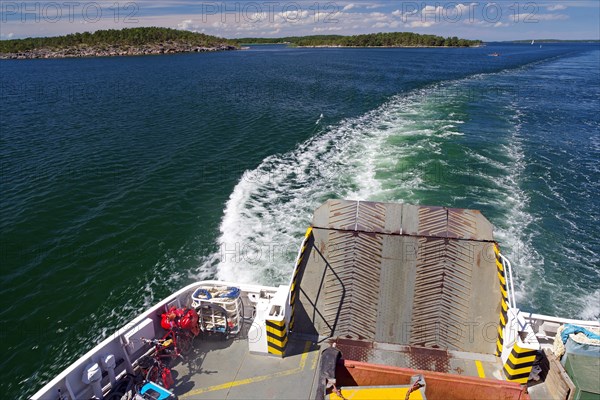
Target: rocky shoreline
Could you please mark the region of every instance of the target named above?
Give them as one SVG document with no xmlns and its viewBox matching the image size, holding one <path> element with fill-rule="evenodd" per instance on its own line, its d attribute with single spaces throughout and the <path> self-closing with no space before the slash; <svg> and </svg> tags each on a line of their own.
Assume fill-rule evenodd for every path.
<svg viewBox="0 0 600 400">
<path fill-rule="evenodd" d="M 294 46 L 300 48 L 342 48 L 365 49 L 374 49 L 383 48 L 387 49 L 402 48 L 473 48 L 482 47 L 483 45 L 457 46 L 436 46 L 414 45 L 407 45 L 377 46 L 358 46 L 336 45 L 304 45 L 300 46 Z"/>
<path fill-rule="evenodd" d="M 15 53 L 0 53 L 0 59 L 41 59 L 64 58 L 100 57 L 123 56 L 154 55 L 183 53 L 202 52 L 208 52 L 237 50 L 238 48 L 231 45 L 223 44 L 207 47 L 182 43 L 162 43 L 158 44 L 134 46 L 125 45 L 121 46 L 117 45 L 69 47 L 62 49 L 54 49 L 44 48 L 36 49 Z"/>
</svg>

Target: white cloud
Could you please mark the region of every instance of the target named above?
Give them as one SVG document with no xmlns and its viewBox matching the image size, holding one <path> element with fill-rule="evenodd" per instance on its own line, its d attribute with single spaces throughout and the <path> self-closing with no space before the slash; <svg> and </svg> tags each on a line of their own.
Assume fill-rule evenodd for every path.
<svg viewBox="0 0 600 400">
<path fill-rule="evenodd" d="M 409 26 L 415 28 L 425 28 L 430 27 L 434 25 L 434 22 L 430 21 L 414 21 L 410 23 Z"/>
<path fill-rule="evenodd" d="M 461 13 L 459 14 L 464 16 L 469 15 L 470 9 L 473 7 L 475 7 L 479 4 L 475 3 L 466 4 L 458 3 L 455 8 Z"/>
<path fill-rule="evenodd" d="M 426 5 L 422 10 L 422 11 L 427 12 L 435 11 L 439 9 L 441 10 L 442 8 L 441 6 L 435 7 L 436 6 Z"/>
<path fill-rule="evenodd" d="M 464 3 L 449 3 L 442 5 L 436 2 L 436 5 L 423 5 L 421 9 L 417 9 L 413 7 L 408 7 L 402 10 L 398 9 L 394 10 L 391 15 L 398 18 L 402 18 L 403 22 L 419 21 L 424 23 L 428 22 L 439 23 L 455 23 L 461 21 L 474 19 L 472 8 L 476 6 L 476 3 L 462 4 Z"/>
<path fill-rule="evenodd" d="M 338 31 L 342 30 L 342 27 L 314 27 L 313 30 L 313 32 L 323 32 Z"/>
<path fill-rule="evenodd" d="M 554 5 L 546 6 L 547 10 L 552 11 L 565 10 L 567 7 L 565 5 L 561 4 L 556 4 Z"/>
<path fill-rule="evenodd" d="M 387 18 L 387 15 L 383 13 L 379 12 L 373 12 L 368 15 L 371 17 L 377 19 L 383 19 Z"/>
<path fill-rule="evenodd" d="M 510 25 L 508 23 L 504 23 L 499 21 L 500 22 L 497 22 L 492 26 L 497 27 L 506 27 Z"/>
<path fill-rule="evenodd" d="M 290 10 L 275 14 L 275 21 L 280 17 L 286 22 L 293 23 L 300 23 L 313 22 L 312 18 L 307 18 L 310 16 L 308 10 Z M 330 13 L 321 11 L 317 11 L 312 16 L 315 21 L 322 21 L 324 18 L 331 17 Z"/>
<path fill-rule="evenodd" d="M 372 28 L 378 29 L 389 28 L 396 28 L 400 26 L 400 22 L 398 21 L 393 21 L 389 22 L 378 22 L 372 25 Z"/>
<path fill-rule="evenodd" d="M 191 19 L 187 19 L 187 20 L 182 21 L 177 25 L 178 29 L 186 30 L 190 30 L 193 29 L 193 22 Z"/>
<path fill-rule="evenodd" d="M 347 11 L 352 9 L 356 7 L 357 6 L 353 3 L 350 3 L 343 7 L 342 11 Z"/>
<path fill-rule="evenodd" d="M 438 17 L 443 16 L 446 11 L 443 6 L 435 6 L 427 5 L 422 9 L 421 14 L 424 19 L 428 16 L 431 17 Z"/>
<path fill-rule="evenodd" d="M 517 21 L 522 21 L 531 23 L 539 21 L 549 21 L 564 20 L 569 19 L 569 16 L 565 14 L 530 14 L 524 13 L 526 14 L 519 14 L 515 15 L 514 20 Z"/>
</svg>

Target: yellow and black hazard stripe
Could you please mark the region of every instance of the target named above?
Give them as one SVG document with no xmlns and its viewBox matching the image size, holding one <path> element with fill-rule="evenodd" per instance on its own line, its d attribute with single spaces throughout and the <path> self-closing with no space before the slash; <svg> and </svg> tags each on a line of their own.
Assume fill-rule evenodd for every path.
<svg viewBox="0 0 600 400">
<path fill-rule="evenodd" d="M 494 243 L 495 260 L 498 272 L 498 276 L 500 284 L 501 298 L 501 309 L 499 317 L 498 335 L 496 349 L 496 356 L 501 356 L 503 349 L 503 332 L 508 320 L 508 294 L 506 278 L 506 273 L 500 257 L 500 252 L 498 244 Z"/>
<path fill-rule="evenodd" d="M 289 304 L 291 308 L 291 312 L 289 325 L 289 329 L 293 331 L 294 324 L 295 310 L 295 306 L 298 295 L 299 289 L 299 281 L 301 278 L 301 270 L 305 267 L 307 259 L 306 258 L 307 249 L 309 245 L 309 242 L 313 235 L 312 228 L 313 227 L 309 227 L 306 232 L 301 247 L 300 253 L 295 266 L 291 284 L 290 287 L 290 291 Z"/>
<path fill-rule="evenodd" d="M 283 358 L 288 339 L 287 330 L 285 320 L 266 320 L 266 328 L 268 351 L 269 354 L 279 355 Z"/>
<path fill-rule="evenodd" d="M 502 353 L 504 340 L 503 339 L 504 328 L 505 328 L 507 321 L 507 315 L 508 305 L 504 297 L 501 301 L 501 305 L 502 309 L 500 313 L 500 322 L 498 326 L 498 335 L 496 349 L 496 356 L 500 357 Z"/>
<path fill-rule="evenodd" d="M 508 381 L 516 382 L 522 384 L 526 384 L 527 382 L 537 355 L 538 351 L 520 347 L 516 341 L 506 362 L 503 367 L 504 373 Z"/>
</svg>

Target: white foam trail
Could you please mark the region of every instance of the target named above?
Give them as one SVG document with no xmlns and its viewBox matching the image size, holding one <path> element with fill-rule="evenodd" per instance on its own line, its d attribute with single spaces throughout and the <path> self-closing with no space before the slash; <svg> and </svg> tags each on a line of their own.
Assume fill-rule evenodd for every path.
<svg viewBox="0 0 600 400">
<path fill-rule="evenodd" d="M 534 221 L 534 217 L 526 211 L 530 201 L 529 197 L 520 187 L 520 182 L 523 178 L 526 164 L 522 146 L 521 131 L 521 122 L 522 114 L 513 104 L 513 127 L 508 144 L 503 146 L 504 152 L 511 158 L 511 162 L 507 169 L 508 173 L 505 178 L 496 182 L 502 189 L 504 195 L 500 197 L 503 207 L 507 210 L 503 226 L 497 226 L 495 230 L 496 239 L 503 245 L 503 250 L 514 266 L 516 286 L 515 294 L 518 303 L 526 299 L 531 300 L 531 295 L 533 282 L 531 276 L 535 269 L 543 268 L 544 258 L 537 252 L 532 244 L 533 235 L 527 232 L 529 227 Z"/>
<path fill-rule="evenodd" d="M 403 158 L 426 151 L 440 151 L 439 140 L 451 140 L 452 136 L 460 133 L 455 126 L 463 123 L 454 116 L 440 114 L 435 105 L 426 103 L 436 88 L 430 88 L 394 98 L 380 107 L 360 117 L 345 120 L 335 126 L 330 126 L 313 138 L 301 144 L 292 152 L 268 157 L 254 170 L 245 172 L 226 204 L 218 241 L 220 250 L 211 261 L 219 279 L 253 283 L 274 284 L 287 282 L 299 243 L 298 239 L 309 224 L 313 210 L 327 198 L 342 198 L 368 200 L 418 201 L 413 194 L 413 189 L 428 187 L 423 176 L 423 165 L 402 165 Z"/>
<path fill-rule="evenodd" d="M 582 297 L 582 310 L 579 318 L 586 320 L 600 320 L 600 289 L 597 289 L 596 291 L 586 296 Z"/>
</svg>

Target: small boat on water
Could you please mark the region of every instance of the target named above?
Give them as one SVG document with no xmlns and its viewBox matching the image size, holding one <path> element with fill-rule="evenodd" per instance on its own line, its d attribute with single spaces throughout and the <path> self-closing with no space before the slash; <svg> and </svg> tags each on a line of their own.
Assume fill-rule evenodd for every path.
<svg viewBox="0 0 600 400">
<path fill-rule="evenodd" d="M 495 52 L 488 54 L 488 56 L 495 57 L 499 57 L 500 55 L 499 53 Z"/>
<path fill-rule="evenodd" d="M 314 211 L 312 222 L 301 241 L 288 284 L 275 287 L 209 280 L 190 284 L 145 311 L 73 363 L 32 396 L 31 400 L 249 399 L 360 399 L 387 398 L 443 400 L 481 399 L 567 399 L 598 395 L 597 373 L 600 359 L 600 322 L 575 320 L 529 313 L 521 310 L 516 302 L 512 267 L 494 237 L 492 224 L 477 210 L 376 202 L 329 200 Z M 188 345 L 168 366 L 160 360 L 163 346 L 172 346 L 177 337 L 165 339 L 177 315 L 190 317 L 183 323 L 190 332 Z M 145 368 L 149 355 L 154 365 Z M 152 369 L 159 365 L 163 373 Z"/>
</svg>

